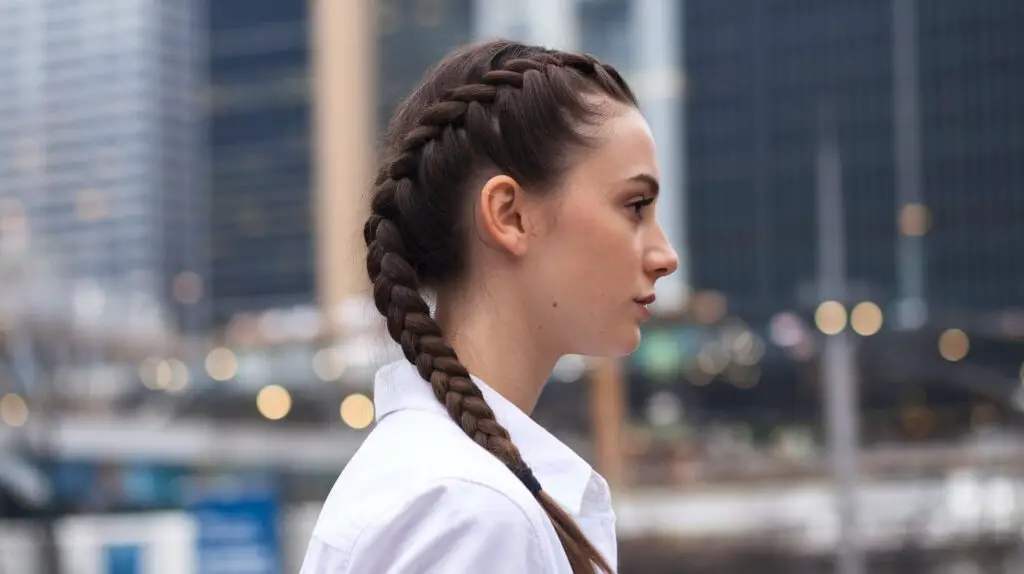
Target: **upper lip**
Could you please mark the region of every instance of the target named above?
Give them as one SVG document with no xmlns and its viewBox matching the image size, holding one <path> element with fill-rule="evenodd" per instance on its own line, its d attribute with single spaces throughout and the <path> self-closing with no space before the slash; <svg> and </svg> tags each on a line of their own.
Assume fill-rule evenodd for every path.
<svg viewBox="0 0 1024 574">
<path fill-rule="evenodd" d="M 652 293 L 644 297 L 639 298 L 635 299 L 636 302 L 643 305 L 649 305 L 655 302 L 656 298 L 655 294 Z"/>
</svg>

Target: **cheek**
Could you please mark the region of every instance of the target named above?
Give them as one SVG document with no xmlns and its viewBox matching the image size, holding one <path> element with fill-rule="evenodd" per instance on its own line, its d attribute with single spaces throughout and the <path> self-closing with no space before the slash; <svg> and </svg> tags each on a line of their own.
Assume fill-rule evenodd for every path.
<svg viewBox="0 0 1024 574">
<path fill-rule="evenodd" d="M 573 300 L 564 302 L 576 307 L 590 307 L 607 303 L 633 295 L 622 291 L 633 287 L 639 267 L 633 234 L 628 222 L 614 220 L 616 213 L 586 216 L 577 216 L 560 228 L 570 232 L 553 234 L 551 246 L 557 248 L 557 252 L 552 251 L 551 264 L 560 284 L 560 297 Z"/>
</svg>

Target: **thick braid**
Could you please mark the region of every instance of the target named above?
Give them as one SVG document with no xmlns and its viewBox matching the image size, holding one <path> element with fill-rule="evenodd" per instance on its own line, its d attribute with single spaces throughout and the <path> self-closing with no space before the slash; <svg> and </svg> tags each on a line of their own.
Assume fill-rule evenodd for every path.
<svg viewBox="0 0 1024 574">
<path fill-rule="evenodd" d="M 367 247 L 367 271 L 373 286 L 373 298 L 378 311 L 385 317 L 389 334 L 400 345 L 407 360 L 414 364 L 424 380 L 429 382 L 438 401 L 445 406 L 450 416 L 472 440 L 502 461 L 532 492 L 551 517 L 575 572 L 592 572 L 594 564 L 610 573 L 608 566 L 568 515 L 542 490 L 504 427 L 499 424 L 493 411 L 445 338 L 422 295 L 415 265 L 410 259 L 402 230 L 402 215 L 414 212 L 418 173 L 425 148 L 461 137 L 456 132 L 461 129 L 494 129 L 487 107 L 496 101 L 501 90 L 518 90 L 524 87 L 526 74 L 545 74 L 555 68 L 571 68 L 591 79 L 602 90 L 632 98 L 618 74 L 589 57 L 547 51 L 528 58 L 511 59 L 499 68 L 485 72 L 476 83 L 460 86 L 448 91 L 441 100 L 429 106 L 418 118 L 418 124 L 393 146 L 395 155 L 385 162 L 378 175 L 370 215 L 364 226 L 364 237 Z M 484 150 L 498 155 L 501 150 Z"/>
<path fill-rule="evenodd" d="M 450 100 L 437 103 L 424 113 L 418 126 L 403 139 L 398 148 L 399 155 L 388 164 L 379 184 L 378 200 L 364 229 L 368 250 L 368 273 L 374 288 L 374 300 L 379 312 L 385 316 L 390 336 L 401 345 L 405 357 L 416 366 L 421 376 L 430 383 L 435 395 L 467 435 L 514 470 L 524 467 L 520 454 L 484 399 L 481 392 L 444 338 L 441 328 L 430 315 L 428 306 L 420 293 L 417 275 L 408 258 L 401 231 L 391 218 L 405 211 L 402 207 L 415 190 L 413 180 L 419 160 L 418 152 L 427 142 L 439 139 L 444 130 L 458 127 L 468 107 L 475 99 L 492 100 L 497 92 L 494 87 L 483 85 L 454 90 Z"/>
<path fill-rule="evenodd" d="M 398 227 L 389 220 L 374 214 L 367 223 L 367 229 L 374 228 L 369 245 L 368 270 L 374 285 L 374 301 L 379 311 L 385 316 L 389 333 L 393 339 L 400 343 L 406 358 L 415 365 L 421 376 L 430 383 L 437 399 L 445 405 L 450 415 L 473 440 L 507 464 L 523 464 L 517 450 L 511 442 L 507 431 L 498 424 L 492 411 L 483 398 L 481 391 L 472 381 L 466 369 L 459 362 L 454 351 L 444 340 L 441 328 L 430 315 L 429 308 L 419 291 L 416 273 L 405 257 L 405 250 Z"/>
</svg>

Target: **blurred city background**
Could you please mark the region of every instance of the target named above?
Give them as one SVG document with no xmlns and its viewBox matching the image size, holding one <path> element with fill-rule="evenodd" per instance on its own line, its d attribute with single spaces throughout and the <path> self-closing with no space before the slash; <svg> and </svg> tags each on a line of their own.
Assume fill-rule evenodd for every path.
<svg viewBox="0 0 1024 574">
<path fill-rule="evenodd" d="M 619 67 L 635 87 L 658 141 L 666 193 L 658 213 L 683 259 L 682 270 L 659 293 L 663 305 L 634 357 L 616 363 L 570 356 L 560 363 L 534 415 L 604 472 L 615 492 L 623 573 L 987 574 L 1024 573 L 1024 1 L 1000 0 L 0 0 L 0 574 L 273 574 L 297 571 L 319 504 L 372 425 L 372 373 L 383 362 L 400 357 L 367 299 L 359 234 L 379 135 L 392 110 L 432 64 L 458 45 L 499 35 L 593 54 Z"/>
</svg>

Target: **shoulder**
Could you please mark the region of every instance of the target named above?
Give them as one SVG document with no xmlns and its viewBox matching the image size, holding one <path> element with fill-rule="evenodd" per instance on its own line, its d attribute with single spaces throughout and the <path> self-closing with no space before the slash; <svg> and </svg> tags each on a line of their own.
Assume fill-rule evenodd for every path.
<svg viewBox="0 0 1024 574">
<path fill-rule="evenodd" d="M 486 567 L 494 573 L 494 563 L 504 564 L 495 572 L 544 572 L 557 556 L 546 531 L 543 515 L 498 487 L 462 477 L 448 476 L 411 484 L 388 504 L 379 506 L 371 512 L 361 512 L 361 519 L 348 523 L 348 532 L 336 532 L 333 537 L 329 529 L 317 529 L 310 550 L 322 555 L 327 549 L 337 563 L 345 565 L 343 569 L 321 572 L 436 572 L 480 571 Z"/>
<path fill-rule="evenodd" d="M 443 548 L 461 548 L 459 556 L 447 556 L 448 560 L 468 560 L 480 553 L 511 551 L 522 555 L 519 564 L 528 571 L 536 570 L 521 560 L 550 560 L 552 531 L 545 514 L 532 496 L 502 463 L 470 440 L 449 420 L 428 413 L 411 411 L 390 416 L 375 428 L 339 478 L 324 505 L 314 531 L 310 554 L 318 544 L 358 568 L 329 572 L 398 572 L 423 570 L 391 570 L 388 565 L 366 560 L 442 560 L 436 554 Z M 476 571 L 468 565 L 451 564 L 447 571 Z"/>
<path fill-rule="evenodd" d="M 442 497 L 451 504 L 458 506 L 461 502 L 452 492 L 463 492 L 468 496 L 486 497 L 499 494 L 521 507 L 537 506 L 531 495 L 501 462 L 476 444 L 448 419 L 427 412 L 405 411 L 389 417 L 373 430 L 340 475 L 325 502 L 319 526 L 326 528 L 339 522 L 368 521 L 386 509 L 433 497 Z"/>
<path fill-rule="evenodd" d="M 532 497 L 501 461 L 478 445 L 447 417 L 428 412 L 410 410 L 394 414 L 381 422 L 366 439 L 339 478 L 336 490 L 354 492 L 363 490 L 378 491 L 403 491 L 413 485 L 455 480 L 491 487 L 517 500 L 524 496 L 532 501 Z"/>
<path fill-rule="evenodd" d="M 489 531 L 517 534 L 533 540 L 538 539 L 540 534 L 535 513 L 520 500 L 496 486 L 475 481 L 469 478 L 452 476 L 436 478 L 417 485 L 392 505 L 381 510 L 368 525 L 370 530 L 387 531 L 397 529 L 407 533 L 422 528 L 430 531 L 429 536 L 439 538 L 470 536 L 478 536 Z"/>
</svg>

